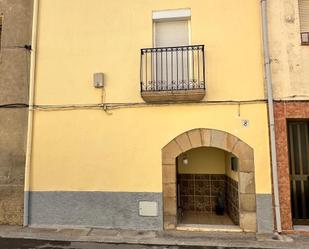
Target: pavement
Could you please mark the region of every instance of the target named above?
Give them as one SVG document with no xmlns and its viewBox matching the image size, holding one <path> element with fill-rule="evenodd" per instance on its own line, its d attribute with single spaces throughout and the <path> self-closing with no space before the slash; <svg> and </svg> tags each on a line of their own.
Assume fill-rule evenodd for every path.
<svg viewBox="0 0 309 249">
<path fill-rule="evenodd" d="M 155 246 L 147 245 L 125 244 L 111 244 L 91 242 L 67 242 L 34 240 L 18 239 L 0 239 L 0 248 L 3 249 L 218 249 L 211 247 L 202 247 L 180 246 Z"/>
<path fill-rule="evenodd" d="M 144 231 L 128 230 L 110 229 L 88 228 L 59 228 L 55 227 L 49 228 L 30 227 L 10 226 L 0 226 L 0 238 L 5 239 L 20 239 L 61 242 L 90 243 L 101 243 L 108 244 L 160 246 L 169 246 L 165 248 L 172 246 L 178 246 L 175 248 L 190 247 L 217 248 L 251 248 L 276 249 L 278 248 L 309 249 L 309 236 L 301 235 L 257 235 L 253 233 L 211 232 L 170 231 Z"/>
</svg>

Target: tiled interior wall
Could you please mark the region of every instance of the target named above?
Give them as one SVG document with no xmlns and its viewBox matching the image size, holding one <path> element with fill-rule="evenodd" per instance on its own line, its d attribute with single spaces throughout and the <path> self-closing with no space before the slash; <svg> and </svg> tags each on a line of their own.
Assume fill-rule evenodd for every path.
<svg viewBox="0 0 309 249">
<path fill-rule="evenodd" d="M 225 184 L 226 188 L 226 211 L 234 223 L 234 224 L 239 225 L 239 203 L 238 186 L 238 182 L 227 176 L 226 175 L 226 180 Z"/>
<path fill-rule="evenodd" d="M 185 211 L 199 211 L 206 212 L 215 213 L 215 208 L 217 201 L 217 196 L 220 191 L 225 193 L 226 207 L 226 212 L 231 218 L 235 224 L 239 224 L 238 191 L 238 183 L 234 180 L 224 174 L 178 174 L 178 182 L 180 198 L 180 207 Z"/>
</svg>

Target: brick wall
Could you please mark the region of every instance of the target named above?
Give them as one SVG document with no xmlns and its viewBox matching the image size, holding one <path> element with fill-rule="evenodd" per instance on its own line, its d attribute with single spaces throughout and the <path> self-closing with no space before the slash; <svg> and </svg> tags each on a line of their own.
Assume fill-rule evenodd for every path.
<svg viewBox="0 0 309 249">
<path fill-rule="evenodd" d="M 291 209 L 290 190 L 290 183 L 289 162 L 287 128 L 287 119 L 309 119 L 309 101 L 290 101 L 288 102 L 276 102 L 274 106 L 275 122 L 276 144 L 277 159 L 278 169 L 278 181 L 279 187 L 280 207 L 282 228 L 284 231 L 288 231 L 293 230 L 292 215 Z"/>
</svg>

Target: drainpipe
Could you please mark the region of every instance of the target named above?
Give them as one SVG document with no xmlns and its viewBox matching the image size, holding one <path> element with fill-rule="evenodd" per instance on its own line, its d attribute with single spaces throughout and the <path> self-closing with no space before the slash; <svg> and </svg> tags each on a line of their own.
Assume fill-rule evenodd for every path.
<svg viewBox="0 0 309 249">
<path fill-rule="evenodd" d="M 277 232 L 280 233 L 282 232 L 281 223 L 280 209 L 279 194 L 278 181 L 276 153 L 275 127 L 274 120 L 273 94 L 272 87 L 271 67 L 270 63 L 269 46 L 269 37 L 267 7 L 267 0 L 261 0 L 262 16 L 262 23 L 263 43 L 264 57 L 265 77 L 267 88 L 268 110 L 269 127 L 270 135 L 271 155 L 272 171 L 274 198 L 275 212 Z"/>
<path fill-rule="evenodd" d="M 23 221 L 24 226 L 29 226 L 29 199 L 30 188 L 31 154 L 32 145 L 33 127 L 33 123 L 34 107 L 33 109 L 34 101 L 34 93 L 35 75 L 36 55 L 37 33 L 38 11 L 39 4 L 39 0 L 33 0 L 33 9 L 32 32 L 32 36 L 31 47 L 32 45 L 31 56 L 30 72 L 29 93 L 29 99 L 28 122 L 27 140 L 26 155 L 25 175 L 24 192 L 24 223 Z"/>
</svg>

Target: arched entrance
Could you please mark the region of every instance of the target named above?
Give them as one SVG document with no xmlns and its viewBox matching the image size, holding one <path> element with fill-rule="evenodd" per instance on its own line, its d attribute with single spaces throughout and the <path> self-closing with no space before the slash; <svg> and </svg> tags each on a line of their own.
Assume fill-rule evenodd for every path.
<svg viewBox="0 0 309 249">
<path fill-rule="evenodd" d="M 176 184 L 177 180 L 176 167 L 176 158 L 180 155 L 190 150 L 201 147 L 211 147 L 220 149 L 233 154 L 238 158 L 238 190 L 239 212 L 239 227 L 245 231 L 252 232 L 256 232 L 256 199 L 255 186 L 254 163 L 254 156 L 253 149 L 248 145 L 233 135 L 226 132 L 212 129 L 206 129 L 202 128 L 188 131 L 176 137 L 162 149 L 163 191 L 163 209 L 164 229 L 175 229 L 177 225 L 177 188 Z"/>
</svg>

